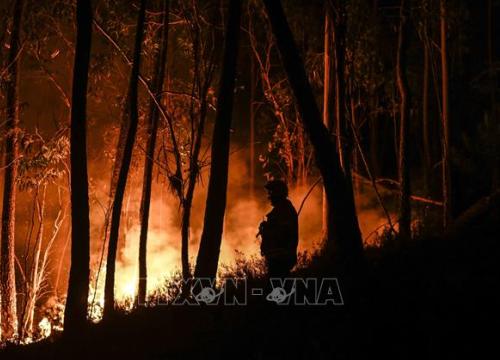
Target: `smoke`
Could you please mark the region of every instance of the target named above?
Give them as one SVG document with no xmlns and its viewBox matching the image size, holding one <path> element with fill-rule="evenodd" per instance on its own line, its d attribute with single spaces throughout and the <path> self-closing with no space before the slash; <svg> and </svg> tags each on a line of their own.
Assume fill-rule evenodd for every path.
<svg viewBox="0 0 500 360">
<path fill-rule="evenodd" d="M 249 171 L 245 151 L 232 153 L 230 160 L 228 194 L 220 259 L 219 264 L 233 265 L 238 256 L 251 257 L 260 255 L 259 241 L 256 237 L 259 224 L 271 209 L 261 185 L 254 192 L 250 191 Z M 181 263 L 180 211 L 178 200 L 169 192 L 165 182 L 154 182 L 149 224 L 147 261 L 148 267 L 148 291 L 153 291 L 167 278 L 180 271 Z M 138 271 L 138 255 L 140 230 L 139 215 L 140 199 L 142 187 L 139 169 L 128 185 L 122 221 L 123 236 L 120 240 L 116 278 L 117 287 L 116 291 L 118 299 L 134 296 L 136 290 Z M 299 217 L 299 251 L 313 251 L 319 247 L 322 239 L 322 188 L 320 182 L 307 197 Z M 373 192 L 366 186 L 361 188 L 356 199 L 360 226 L 364 239 L 376 230 L 381 231 L 387 220 L 375 200 Z M 205 170 L 197 187 L 192 213 L 189 249 L 191 266 L 194 266 L 202 230 L 206 197 L 207 171 Z M 301 186 L 290 187 L 290 199 L 298 211 L 306 195 L 311 190 L 311 184 Z M 92 216 L 93 229 L 102 227 L 101 217 Z M 94 264 L 99 255 L 94 245 Z M 98 232 L 93 230 L 94 237 Z"/>
<path fill-rule="evenodd" d="M 250 191 L 249 151 L 232 151 L 230 159 L 228 191 L 222 243 L 219 264 L 231 265 L 241 256 L 247 257 L 260 256 L 260 239 L 255 238 L 259 225 L 271 208 L 263 188 L 264 179 L 256 179 L 256 188 Z M 148 236 L 147 256 L 148 274 L 148 291 L 152 291 L 176 273 L 180 272 L 181 262 L 180 208 L 178 199 L 170 192 L 163 176 L 157 174 L 153 181 Z M 138 260 L 140 225 L 139 209 L 142 192 L 143 151 L 137 148 L 134 152 L 134 165 L 131 169 L 123 206 L 117 262 L 116 279 L 116 293 L 118 299 L 134 297 L 138 281 Z M 89 162 L 91 214 L 91 266 L 93 279 L 92 288 L 98 273 L 97 299 L 103 292 L 107 250 L 103 243 L 103 230 L 110 182 L 111 168 L 108 158 Z M 290 186 L 290 198 L 297 211 L 308 193 L 299 217 L 299 251 L 315 251 L 322 243 L 322 186 L 319 182 L 310 193 L 312 183 L 301 186 Z M 382 231 L 387 220 L 370 185 L 360 185 L 356 200 L 360 227 L 367 244 L 372 244 L 376 234 Z M 204 167 L 195 194 L 192 211 L 189 248 L 190 264 L 194 266 L 202 231 L 208 179 L 208 168 Z M 64 262 L 58 284 L 58 293 L 65 293 L 69 262 L 69 246 L 65 247 L 68 228 L 67 222 L 53 251 L 52 285 L 56 283 L 56 272 L 60 260 Z M 55 194 L 49 193 L 47 220 L 50 224 L 55 216 L 54 212 L 59 206 Z M 24 232 L 29 222 L 28 212 L 22 212 L 19 223 L 24 225 L 17 230 Z M 20 201 L 26 210 L 30 205 L 29 194 L 21 193 Z"/>
</svg>

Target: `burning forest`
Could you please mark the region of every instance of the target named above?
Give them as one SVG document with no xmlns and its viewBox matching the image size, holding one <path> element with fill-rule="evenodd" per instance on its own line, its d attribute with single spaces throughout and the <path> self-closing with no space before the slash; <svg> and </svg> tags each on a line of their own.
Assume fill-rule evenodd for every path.
<svg viewBox="0 0 500 360">
<path fill-rule="evenodd" d="M 497 1 L 441 0 L 317 0 L 305 2 L 282 0 L 0 0 L 0 108 L 2 209 L 0 260 L 0 354 L 2 358 L 235 358 L 357 358 L 382 354 L 402 358 L 476 354 L 490 343 L 490 335 L 479 332 L 496 300 L 490 293 L 498 280 L 494 270 L 498 255 L 500 136 L 497 67 L 500 5 Z M 460 317 L 476 323 L 465 330 Z"/>
</svg>

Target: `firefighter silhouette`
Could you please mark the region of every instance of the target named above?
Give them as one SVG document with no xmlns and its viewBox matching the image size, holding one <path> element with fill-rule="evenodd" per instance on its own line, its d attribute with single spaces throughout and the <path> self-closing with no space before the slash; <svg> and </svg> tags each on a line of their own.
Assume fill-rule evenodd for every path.
<svg viewBox="0 0 500 360">
<path fill-rule="evenodd" d="M 264 186 L 268 193 L 268 198 L 273 208 L 266 216 L 266 220 L 260 224 L 258 236 L 261 235 L 261 253 L 264 257 L 267 265 L 268 276 L 272 278 L 282 278 L 288 276 L 291 270 L 297 261 L 298 229 L 298 216 L 294 207 L 288 197 L 288 188 L 285 182 L 281 180 L 271 180 Z"/>
</svg>

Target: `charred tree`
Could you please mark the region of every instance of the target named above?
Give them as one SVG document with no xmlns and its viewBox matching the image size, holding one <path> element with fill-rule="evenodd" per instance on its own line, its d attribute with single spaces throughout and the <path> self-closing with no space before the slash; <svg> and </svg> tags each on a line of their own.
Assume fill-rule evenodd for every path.
<svg viewBox="0 0 500 360">
<path fill-rule="evenodd" d="M 68 285 L 68 290 L 64 318 L 64 331 L 68 334 L 77 334 L 85 327 L 87 316 L 87 305 L 89 289 L 90 233 L 88 185 L 86 141 L 86 114 L 87 92 L 89 61 L 90 63 L 92 11 L 90 0 L 78 0 L 76 12 L 77 24 L 77 34 L 73 76 L 70 140 L 71 184 L 71 224 L 72 228 L 71 237 L 71 264 Z"/>
<path fill-rule="evenodd" d="M 238 51 L 239 32 L 241 15 L 241 0 L 231 0 L 229 4 L 228 22 L 226 28 L 223 64 L 219 88 L 217 110 L 212 140 L 210 174 L 206 204 L 204 224 L 195 271 L 195 277 L 202 277 L 215 278 L 217 271 L 223 228 L 227 194 L 230 136 L 233 103 Z"/>
<path fill-rule="evenodd" d="M 399 93 L 400 126 L 399 137 L 398 169 L 400 189 L 400 204 L 399 223 L 400 235 L 403 240 L 408 240 L 411 236 L 411 216 L 410 193 L 410 174 L 408 154 L 409 132 L 409 119 L 410 113 L 409 109 L 410 103 L 410 96 L 406 71 L 407 64 L 408 33 L 409 29 L 407 0 L 402 0 L 400 7 L 400 20 L 398 38 L 396 66 L 397 85 Z"/>
<path fill-rule="evenodd" d="M 6 126 L 7 134 L 5 144 L 5 162 L 6 166 L 4 178 L 4 185 L 2 214 L 0 274 L 1 320 L 1 329 L 0 334 L 2 339 L 10 339 L 16 336 L 17 332 L 16 292 L 15 271 L 15 218 L 17 189 L 16 188 L 16 179 L 18 171 L 19 143 L 18 135 L 19 131 L 19 111 L 18 88 L 19 67 L 20 43 L 20 32 L 23 15 L 24 0 L 17 0 L 14 7 L 8 64 L 8 81 L 6 87 L 6 111 L 7 115 Z"/>
<path fill-rule="evenodd" d="M 129 115 L 128 128 L 122 161 L 120 165 L 119 175 L 112 208 L 110 233 L 106 267 L 104 303 L 104 310 L 103 317 L 108 320 L 114 311 L 115 291 L 114 293 L 115 281 L 116 258 L 119 234 L 121 215 L 125 190 L 127 181 L 138 124 L 138 87 L 141 53 L 144 30 L 146 0 L 141 0 L 137 23 L 132 67 L 131 71 L 125 112 Z"/>
<path fill-rule="evenodd" d="M 328 204 L 330 208 L 330 219 L 332 226 L 332 233 L 327 241 L 325 250 L 331 255 L 334 251 L 340 260 L 351 261 L 361 257 L 363 249 L 361 236 L 355 208 L 353 193 L 349 189 L 345 176 L 338 157 L 331 155 L 336 153 L 335 145 L 330 138 L 329 132 L 322 122 L 322 117 L 316 102 L 304 68 L 304 64 L 300 56 L 287 21 L 280 1 L 272 0 L 264 0 L 265 7 L 272 26 L 273 31 L 281 55 L 281 59 L 297 102 L 301 120 L 308 135 L 314 150 L 316 162 L 321 174 L 325 188 Z"/>
<path fill-rule="evenodd" d="M 140 212 L 141 223 L 139 253 L 139 272 L 138 295 L 138 303 L 144 303 L 146 299 L 147 287 L 147 246 L 148 230 L 152 183 L 153 168 L 159 120 L 159 112 L 154 99 L 151 99 L 149 106 L 149 117 L 147 125 L 147 139 L 145 160 L 143 178 L 143 185 Z M 168 49 L 169 8 L 170 0 L 164 0 L 163 5 L 162 26 L 158 40 L 160 47 L 157 54 L 152 83 L 152 90 L 156 97 L 156 102 L 161 103 Z"/>
</svg>

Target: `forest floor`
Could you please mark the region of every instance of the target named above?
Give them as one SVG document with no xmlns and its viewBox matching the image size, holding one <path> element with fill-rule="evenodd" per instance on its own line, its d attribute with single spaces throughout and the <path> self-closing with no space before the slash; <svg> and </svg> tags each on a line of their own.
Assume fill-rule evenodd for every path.
<svg viewBox="0 0 500 360">
<path fill-rule="evenodd" d="M 358 280 L 358 295 L 355 301 L 346 300 L 343 306 L 281 306 L 264 302 L 250 303 L 246 306 L 158 306 L 154 308 L 141 308 L 129 314 L 118 316 L 110 322 L 94 325 L 76 339 L 69 339 L 57 336 L 26 346 L 10 346 L 0 352 L 0 359 L 212 359 L 216 358 L 249 359 L 337 359 L 380 358 L 413 359 L 470 357 L 483 358 L 480 354 L 494 347 L 496 340 L 494 309 L 499 305 L 498 284 L 498 262 L 500 251 L 498 224 L 490 225 L 481 224 L 454 240 L 426 237 L 404 247 L 384 246 L 366 251 L 366 267 Z M 312 264 L 296 276 L 324 276 L 325 271 L 322 264 Z M 338 278 L 342 290 L 342 276 Z"/>
</svg>

